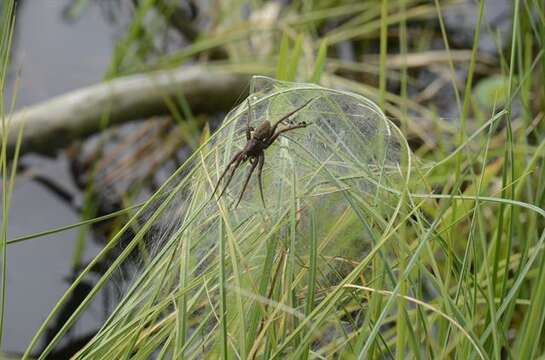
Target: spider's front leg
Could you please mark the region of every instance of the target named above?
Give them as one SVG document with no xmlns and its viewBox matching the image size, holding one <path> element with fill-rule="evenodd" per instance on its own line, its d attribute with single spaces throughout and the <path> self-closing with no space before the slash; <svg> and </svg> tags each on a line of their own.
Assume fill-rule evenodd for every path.
<svg viewBox="0 0 545 360">
<path fill-rule="evenodd" d="M 289 126 L 283 129 L 279 130 L 271 136 L 267 142 L 267 146 L 270 146 L 281 134 L 295 129 L 308 127 L 306 126 L 310 125 L 305 122 L 302 122 L 297 124 Z"/>
<path fill-rule="evenodd" d="M 303 109 L 307 106 L 314 100 L 317 98 L 312 98 L 305 102 L 305 103 L 294 110 L 288 113 L 282 117 L 282 118 L 275 122 L 271 130 L 271 133 L 274 134 L 278 126 L 283 122 L 287 120 L 293 115 L 294 115 Z"/>
<path fill-rule="evenodd" d="M 252 112 L 250 99 L 248 98 L 247 102 L 248 110 L 247 122 L 246 131 L 246 139 L 249 140 L 251 139 L 251 132 L 255 130 L 250 124 L 251 124 L 251 121 L 253 121 L 253 112 Z"/>
<path fill-rule="evenodd" d="M 247 140 L 251 140 L 252 136 L 252 132 L 256 129 L 250 126 L 248 128 L 247 126 L 246 133 L 246 138 Z"/>
</svg>

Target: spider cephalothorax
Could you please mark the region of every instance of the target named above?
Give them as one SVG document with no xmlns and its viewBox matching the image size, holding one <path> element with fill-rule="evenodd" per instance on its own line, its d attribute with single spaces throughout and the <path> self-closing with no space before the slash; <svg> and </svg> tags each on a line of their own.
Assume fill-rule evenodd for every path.
<svg viewBox="0 0 545 360">
<path fill-rule="evenodd" d="M 246 136 L 247 142 L 244 148 L 236 153 L 230 161 L 216 183 L 212 196 L 216 193 L 222 180 L 226 175 L 229 172 L 225 185 L 218 198 L 218 199 L 223 195 L 232 179 L 237 168 L 243 163 L 249 160 L 251 165 L 243 184 L 242 190 L 236 203 L 235 208 L 239 204 L 250 179 L 257 166 L 258 170 L 258 179 L 261 198 L 265 204 L 263 193 L 262 172 L 265 158 L 264 152 L 269 146 L 273 144 L 280 135 L 288 131 L 306 127 L 308 124 L 304 122 L 295 123 L 280 129 L 276 129 L 284 122 L 311 103 L 315 99 L 311 99 L 294 110 L 286 114 L 272 125 L 268 120 L 264 121 L 255 129 L 250 126 L 250 122 L 252 114 L 249 99 L 248 102 L 248 122 L 246 128 Z"/>
</svg>

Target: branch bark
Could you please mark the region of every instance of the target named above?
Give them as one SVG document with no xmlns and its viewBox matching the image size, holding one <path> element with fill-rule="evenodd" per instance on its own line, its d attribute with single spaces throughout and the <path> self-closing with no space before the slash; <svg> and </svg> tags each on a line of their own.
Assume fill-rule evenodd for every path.
<svg viewBox="0 0 545 360">
<path fill-rule="evenodd" d="M 8 150 L 11 154 L 15 148 L 18 131 L 24 126 L 21 153 L 32 152 L 50 154 L 78 139 L 100 131 L 105 118 L 109 126 L 150 116 L 168 113 L 166 99 L 174 100 L 183 94 L 194 113 L 212 113 L 230 109 L 238 99 L 243 97 L 248 90 L 249 76 L 230 73 L 200 66 L 188 66 L 180 68 L 119 78 L 71 92 L 21 110 L 8 117 L 9 125 Z"/>
</svg>

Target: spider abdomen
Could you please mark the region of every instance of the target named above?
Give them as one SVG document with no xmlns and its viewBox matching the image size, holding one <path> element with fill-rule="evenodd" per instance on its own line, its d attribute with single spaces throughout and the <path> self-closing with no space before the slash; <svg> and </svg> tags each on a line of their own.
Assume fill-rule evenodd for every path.
<svg viewBox="0 0 545 360">
<path fill-rule="evenodd" d="M 263 121 L 252 134 L 252 138 L 256 139 L 257 140 L 265 140 L 270 137 L 271 133 L 271 123 L 268 121 Z"/>
</svg>

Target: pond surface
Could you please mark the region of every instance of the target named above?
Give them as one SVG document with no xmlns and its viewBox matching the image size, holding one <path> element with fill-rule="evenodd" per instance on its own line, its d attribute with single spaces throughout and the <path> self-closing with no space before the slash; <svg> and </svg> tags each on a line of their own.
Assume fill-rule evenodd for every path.
<svg viewBox="0 0 545 360">
<path fill-rule="evenodd" d="M 74 89 L 99 82 L 108 66 L 119 25 L 109 23 L 97 5 L 92 3 L 77 21 L 66 21 L 62 15 L 66 0 L 19 1 L 10 72 L 10 80 L 7 93 L 11 93 L 17 72 L 20 73 L 20 85 L 17 94 L 17 108 L 28 106 Z M 3 344 L 3 351 L 15 354 L 23 352 L 37 329 L 68 286 L 73 253 L 78 233 L 78 229 L 11 245 L 8 249 L 8 280 L 6 314 Z M 21 174 L 16 180 L 10 212 L 9 233 L 10 238 L 33 233 L 80 221 L 80 215 L 47 189 Z M 77 194 L 77 190 L 71 179 L 66 158 L 62 155 L 55 159 L 49 159 L 29 154 L 23 160 L 35 171 L 53 180 L 69 191 Z M 103 321 L 103 310 L 98 301 L 76 325 L 71 335 L 76 337 L 93 331 Z M 100 249 L 90 238 L 86 243 L 85 261 L 90 260 Z"/>
</svg>

